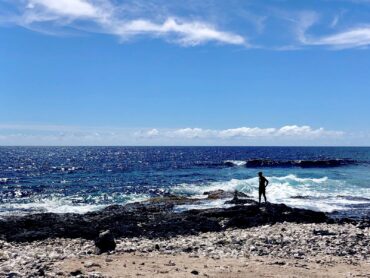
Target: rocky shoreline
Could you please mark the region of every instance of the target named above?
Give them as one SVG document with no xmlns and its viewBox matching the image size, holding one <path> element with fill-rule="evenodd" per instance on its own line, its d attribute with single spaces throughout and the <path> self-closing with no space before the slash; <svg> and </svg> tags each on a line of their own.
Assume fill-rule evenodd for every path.
<svg viewBox="0 0 370 278">
<path fill-rule="evenodd" d="M 82 214 L 74 214 L 68 213 L 64 214 L 44 213 L 21 216 L 10 216 L 0 221 L 0 239 L 8 241 L 28 241 L 41 240 L 49 238 L 74 238 L 95 239 L 101 231 L 109 230 L 117 237 L 172 237 L 178 235 L 196 234 L 202 232 L 218 232 L 230 228 L 244 228 L 284 222 L 305 223 L 333 223 L 334 220 L 323 213 L 304 209 L 292 208 L 282 204 L 275 204 L 269 203 L 259 206 L 256 202 L 240 192 L 227 192 L 219 190 L 212 192 L 206 192 L 208 200 L 220 199 L 233 207 L 225 208 L 216 208 L 200 210 L 190 210 L 179 212 L 174 211 L 177 205 L 197 204 L 205 199 L 193 199 L 174 195 L 149 199 L 148 201 L 129 204 L 124 206 L 113 205 L 99 211 Z"/>
<path fill-rule="evenodd" d="M 104 273 L 99 273 L 99 267 L 87 266 L 90 257 L 96 256 L 96 239 L 100 232 L 109 230 L 111 235 L 115 237 L 115 247 L 109 254 L 128 254 L 172 255 L 185 254 L 190 257 L 206 257 L 212 259 L 262 257 L 274 260 L 281 265 L 287 264 L 287 260 L 296 260 L 299 264 L 310 263 L 329 264 L 337 261 L 348 264 L 369 263 L 370 245 L 370 227 L 368 221 L 357 221 L 346 219 L 336 220 L 321 212 L 292 208 L 282 204 L 268 204 L 260 206 L 246 196 L 218 191 L 208 193 L 208 198 L 229 197 L 228 202 L 234 207 L 202 210 L 191 210 L 178 213 L 173 212 L 176 205 L 195 203 L 199 200 L 175 196 L 170 196 L 152 199 L 148 201 L 124 206 L 112 206 L 97 212 L 93 212 L 82 215 L 72 214 L 38 214 L 19 217 L 12 216 L 0 221 L 0 277 L 36 277 L 40 276 L 53 277 L 59 276 L 106 277 Z M 84 262 L 83 267 L 67 273 L 57 265 L 63 261 L 77 258 Z"/>
</svg>

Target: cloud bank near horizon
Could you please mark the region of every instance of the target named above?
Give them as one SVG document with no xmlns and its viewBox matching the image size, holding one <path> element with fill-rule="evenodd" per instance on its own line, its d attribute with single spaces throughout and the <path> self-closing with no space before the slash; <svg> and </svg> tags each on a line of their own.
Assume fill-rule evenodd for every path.
<svg viewBox="0 0 370 278">
<path fill-rule="evenodd" d="M 243 127 L 226 129 L 178 128 L 180 129 L 133 129 L 80 127 L 58 126 L 47 125 L 43 126 L 23 125 L 0 125 L 0 145 L 329 145 L 348 144 L 346 140 L 347 134 L 342 131 L 327 130 L 323 128 L 313 128 L 309 126 L 288 125 L 277 128 Z"/>
<path fill-rule="evenodd" d="M 342 1 L 355 7 L 353 11 L 339 7 L 328 10 L 319 9 L 315 6 L 304 9 L 295 9 L 271 2 L 250 1 L 246 3 L 242 1 L 234 1 L 226 4 L 211 0 L 199 2 L 190 0 L 173 3 L 161 0 L 144 1 L 140 0 L 119 1 L 107 0 L 17 0 L 11 1 L 5 0 L 0 15 L 0 24 L 20 26 L 34 31 L 52 35 L 66 35 L 75 32 L 102 33 L 118 37 L 120 42 L 126 42 L 142 37 L 162 39 L 168 42 L 188 47 L 212 43 L 238 46 L 248 48 L 256 48 L 278 50 L 292 50 L 310 47 L 322 47 L 332 49 L 367 48 L 370 44 L 370 23 L 366 14 L 362 13 L 360 19 L 355 21 L 358 5 L 365 6 L 370 6 L 370 2 L 360 2 Z M 282 38 L 278 38 L 276 42 L 270 39 L 280 33 Z"/>
</svg>

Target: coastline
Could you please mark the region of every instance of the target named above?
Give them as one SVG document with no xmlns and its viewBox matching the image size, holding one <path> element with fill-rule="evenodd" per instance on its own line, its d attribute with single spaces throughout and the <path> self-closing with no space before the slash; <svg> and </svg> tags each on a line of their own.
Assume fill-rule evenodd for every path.
<svg viewBox="0 0 370 278">
<path fill-rule="evenodd" d="M 112 206 L 100 211 L 82 215 L 66 214 L 40 214 L 21 217 L 11 217 L 1 222 L 0 233 L 0 277 L 33 277 L 37 276 L 54 277 L 175 277 L 192 277 L 199 275 L 206 277 L 265 277 L 289 275 L 303 277 L 347 277 L 353 275 L 361 275 L 366 278 L 370 272 L 370 226 L 368 221 L 358 221 L 346 219 L 335 220 L 320 212 L 293 208 L 280 204 L 266 204 L 259 207 L 257 203 L 246 196 L 242 196 L 226 201 L 236 206 L 228 208 L 193 210 L 177 213 L 173 211 L 176 205 L 194 203 L 198 200 L 175 196 L 169 196 L 124 206 Z M 115 249 L 98 255 L 94 240 L 100 232 L 109 229 L 114 236 L 116 244 Z M 208 192 L 208 198 L 225 200 L 234 193 L 220 191 Z"/>
</svg>

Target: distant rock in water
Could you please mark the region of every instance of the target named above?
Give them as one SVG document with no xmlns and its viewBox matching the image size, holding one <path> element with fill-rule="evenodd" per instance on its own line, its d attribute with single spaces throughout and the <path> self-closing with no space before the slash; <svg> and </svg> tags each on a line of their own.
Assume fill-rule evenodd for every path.
<svg viewBox="0 0 370 278">
<path fill-rule="evenodd" d="M 310 199 L 313 197 L 307 196 L 298 195 L 296 196 L 292 196 L 289 198 L 294 199 Z"/>
<path fill-rule="evenodd" d="M 312 160 L 279 160 L 259 159 L 250 159 L 252 160 L 247 160 L 245 166 L 250 168 L 265 167 L 291 167 L 312 168 L 335 167 L 345 166 L 357 163 L 355 160 L 345 159 L 334 159 Z"/>
</svg>

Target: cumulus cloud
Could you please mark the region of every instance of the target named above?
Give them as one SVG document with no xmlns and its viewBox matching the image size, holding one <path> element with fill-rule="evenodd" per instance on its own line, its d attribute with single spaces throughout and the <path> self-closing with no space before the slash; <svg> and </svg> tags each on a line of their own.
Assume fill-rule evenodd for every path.
<svg viewBox="0 0 370 278">
<path fill-rule="evenodd" d="M 195 128 L 189 128 L 176 130 L 168 133 L 167 134 L 178 136 L 182 136 L 186 138 L 194 138 L 196 137 L 201 138 L 207 137 L 226 138 L 226 139 L 242 137 L 267 137 L 271 136 L 278 137 L 283 137 L 287 136 L 294 137 L 305 137 L 309 136 L 313 137 L 328 136 L 339 136 L 343 135 L 343 132 L 337 131 L 328 131 L 323 128 L 314 129 L 309 126 L 286 125 L 280 128 L 275 128 L 243 127 L 231 129 L 219 130 L 215 130 Z"/>
<path fill-rule="evenodd" d="M 180 138 L 189 139 L 204 138 L 222 139 L 245 138 L 279 137 L 284 138 L 284 137 L 297 138 L 308 138 L 331 137 L 339 137 L 345 134 L 343 131 L 336 131 L 326 130 L 323 128 L 319 128 L 315 129 L 309 126 L 287 125 L 280 128 L 270 128 L 248 127 L 244 127 L 229 129 L 218 130 L 214 129 L 190 128 L 186 128 L 170 130 L 163 130 L 153 129 L 145 132 L 141 131 L 136 135 L 150 137 L 155 136 L 165 138 Z"/>
<path fill-rule="evenodd" d="M 243 127 L 227 129 L 214 129 L 192 128 L 170 129 L 129 129 L 106 127 L 89 127 L 42 125 L 10 125 L 2 124 L 0 127 L 0 145 L 180 145 L 184 144 L 211 145 L 216 145 L 251 144 L 256 145 L 297 144 L 309 141 L 315 144 L 317 142 L 325 142 L 321 140 L 328 140 L 344 138 L 345 133 L 341 131 L 333 131 L 322 128 L 313 128 L 309 126 L 288 125 L 278 128 Z"/>
<path fill-rule="evenodd" d="M 260 128 L 256 127 L 252 128 L 248 127 L 240 127 L 242 128 L 237 128 L 231 129 L 221 130 L 217 132 L 218 137 L 222 138 L 243 137 L 251 137 L 266 136 L 271 135 L 277 130 L 274 128 Z"/>
<path fill-rule="evenodd" d="M 214 131 L 205 129 L 197 128 L 183 128 L 185 129 L 180 129 L 172 131 L 165 133 L 165 136 L 173 137 L 190 138 L 203 138 L 211 136 L 213 136 Z"/>
<path fill-rule="evenodd" d="M 148 131 L 147 131 L 146 135 L 150 137 L 156 136 L 159 135 L 159 131 L 156 129 L 152 129 Z"/>
</svg>

